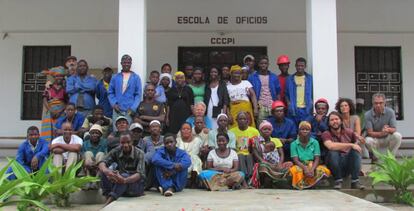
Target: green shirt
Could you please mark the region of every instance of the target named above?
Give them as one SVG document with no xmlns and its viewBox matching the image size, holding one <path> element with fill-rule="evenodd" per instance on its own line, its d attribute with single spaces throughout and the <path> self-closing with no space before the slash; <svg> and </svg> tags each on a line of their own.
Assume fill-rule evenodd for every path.
<svg viewBox="0 0 414 211">
<path fill-rule="evenodd" d="M 292 159 L 294 157 L 298 157 L 301 162 L 308 161 L 312 161 L 314 160 L 314 156 L 320 156 L 320 149 L 318 141 L 312 138 L 311 137 L 308 143 L 304 149 L 302 145 L 299 140 L 300 139 L 297 139 L 293 142 L 292 142 L 290 146 L 291 155 Z"/>
<path fill-rule="evenodd" d="M 108 153 L 107 152 L 107 140 L 103 138 L 101 138 L 98 145 L 96 146 L 92 145 L 90 141 L 90 138 L 87 138 L 83 143 L 81 151 L 82 153 L 83 154 L 88 151 L 91 151 L 95 157 L 98 152 Z"/>
</svg>

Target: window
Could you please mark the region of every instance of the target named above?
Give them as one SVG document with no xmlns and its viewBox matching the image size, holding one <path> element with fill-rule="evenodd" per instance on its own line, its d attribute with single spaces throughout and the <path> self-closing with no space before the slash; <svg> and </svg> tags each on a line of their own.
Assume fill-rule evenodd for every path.
<svg viewBox="0 0 414 211">
<path fill-rule="evenodd" d="M 364 109 L 369 110 L 372 106 L 372 95 L 375 93 L 380 92 L 386 95 L 386 100 L 387 106 L 391 108 L 395 111 L 397 120 L 403 120 L 402 82 L 401 63 L 401 47 L 377 47 L 355 46 L 355 63 L 356 97 L 364 99 Z"/>
<path fill-rule="evenodd" d="M 42 99 L 42 94 L 45 88 L 46 76 L 39 74 L 41 71 L 51 67 L 63 65 L 64 59 L 70 55 L 71 51 L 71 46 L 23 46 L 23 59 L 22 92 L 21 120 L 40 120 L 42 115 L 42 110 L 43 106 Z"/>
</svg>

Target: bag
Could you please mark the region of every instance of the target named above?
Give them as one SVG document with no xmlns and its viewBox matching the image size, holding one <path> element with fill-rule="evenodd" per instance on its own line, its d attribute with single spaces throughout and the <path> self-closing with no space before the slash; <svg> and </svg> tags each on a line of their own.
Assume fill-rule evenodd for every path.
<svg viewBox="0 0 414 211">
<path fill-rule="evenodd" d="M 221 108 L 217 106 L 213 106 L 213 112 L 212 116 L 213 118 L 217 118 L 217 117 L 222 111 L 222 109 Z"/>
</svg>

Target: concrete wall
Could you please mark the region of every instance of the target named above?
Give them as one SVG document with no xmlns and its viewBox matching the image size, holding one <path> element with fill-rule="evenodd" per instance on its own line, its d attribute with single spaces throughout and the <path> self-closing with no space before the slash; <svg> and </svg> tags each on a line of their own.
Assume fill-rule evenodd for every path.
<svg viewBox="0 0 414 211">
<path fill-rule="evenodd" d="M 34 1 L 16 0 L 0 0 L 0 73 L 0 96 L 3 100 L 0 112 L 0 137 L 24 136 L 26 127 L 33 124 L 40 125 L 38 121 L 20 121 L 22 66 L 22 50 L 24 45 L 71 45 L 73 55 L 87 60 L 92 68 L 101 68 L 105 66 L 117 67 L 117 55 L 118 1 L 108 0 L 52 0 L 38 0 Z M 210 1 L 196 0 L 147 0 L 148 28 L 147 44 L 148 70 L 159 69 L 161 64 L 168 62 L 177 67 L 177 46 L 210 46 L 210 38 L 220 36 L 218 32 L 224 32 L 226 36 L 234 37 L 236 41 L 235 46 L 267 46 L 272 70 L 276 68 L 274 60 L 281 53 L 287 54 L 293 59 L 306 54 L 305 0 L 259 0 L 255 1 L 241 0 Z M 398 123 L 404 135 L 413 137 L 414 133 L 410 128 L 414 120 L 409 119 L 414 113 L 408 110 L 414 103 L 409 97 L 409 92 L 414 87 L 410 82 L 413 76 L 409 68 L 413 66 L 411 58 L 414 54 L 414 25 L 411 23 L 414 17 L 410 11 L 414 6 L 414 1 L 400 0 L 396 1 L 376 0 L 337 0 L 338 32 L 339 90 L 341 96 L 355 97 L 354 72 L 354 45 L 402 46 L 402 56 L 404 103 L 404 112 L 405 120 Z M 177 24 L 177 16 L 208 16 L 213 18 L 210 25 L 189 25 Z M 235 16 L 268 16 L 268 24 L 234 24 Z M 216 16 L 230 16 L 230 24 L 220 25 L 215 22 Z M 8 37 L 1 39 L 4 32 L 8 32 Z"/>
</svg>

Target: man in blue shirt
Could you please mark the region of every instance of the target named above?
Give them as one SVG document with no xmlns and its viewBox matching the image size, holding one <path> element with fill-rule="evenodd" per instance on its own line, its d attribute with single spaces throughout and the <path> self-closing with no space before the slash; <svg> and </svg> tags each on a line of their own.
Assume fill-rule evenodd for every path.
<svg viewBox="0 0 414 211">
<path fill-rule="evenodd" d="M 19 146 L 16 157 L 16 161 L 25 168 L 26 171 L 30 173 L 34 172 L 40 169 L 43 164 L 46 160 L 49 155 L 48 143 L 46 140 L 39 138 L 39 130 L 36 126 L 32 126 L 27 129 L 27 139 Z M 16 179 L 15 175 L 11 174 L 8 178 L 9 180 Z M 6 173 L 11 173 L 13 172 L 11 167 L 9 167 Z"/>
<path fill-rule="evenodd" d="M 66 91 L 70 98 L 68 101 L 75 104 L 78 112 L 82 114 L 85 117 L 90 114 L 92 110 L 95 105 L 95 90 L 97 82 L 96 78 L 91 76 L 87 75 L 88 69 L 89 68 L 87 62 L 83 60 L 78 61 L 77 74 L 72 76 L 67 79 L 66 86 Z"/>
<path fill-rule="evenodd" d="M 65 115 L 57 119 L 57 121 L 54 127 L 55 127 L 54 133 L 55 131 L 54 137 L 57 137 L 63 134 L 62 126 L 65 122 L 69 122 L 72 126 L 73 132 L 73 134 L 83 137 L 81 129 L 84 122 L 85 118 L 82 114 L 78 113 L 76 109 L 75 104 L 69 102 L 66 106 L 65 111 Z"/>
<path fill-rule="evenodd" d="M 131 121 L 131 116 L 135 110 L 136 111 L 138 106 L 141 101 L 142 91 L 142 86 L 140 77 L 135 73 L 131 71 L 132 59 L 129 55 L 122 55 L 121 62 L 122 68 L 121 72 L 112 77 L 109 87 L 108 92 L 108 98 L 111 105 L 114 111 L 113 116 L 114 123 L 118 116 L 125 116 L 130 123 Z"/>
<path fill-rule="evenodd" d="M 285 111 L 286 107 L 284 103 L 283 102 L 278 100 L 279 101 L 274 101 L 272 104 L 272 116 L 268 118 L 268 120 L 272 125 L 273 126 L 272 137 L 275 137 L 280 139 L 283 144 L 283 148 L 285 156 L 285 158 L 290 159 L 290 143 L 296 139 L 297 137 L 297 128 L 294 122 L 291 120 L 285 117 Z"/>
<path fill-rule="evenodd" d="M 157 180 L 159 184 L 159 189 L 161 193 L 165 196 L 172 196 L 174 192 L 178 192 L 184 189 L 187 181 L 187 170 L 191 164 L 191 160 L 189 155 L 185 151 L 180 149 L 176 147 L 176 137 L 172 134 L 166 134 L 164 138 L 164 146 L 158 149 L 155 153 L 152 159 L 152 162 L 155 167 L 155 172 Z"/>
<path fill-rule="evenodd" d="M 104 115 L 109 118 L 112 118 L 113 112 L 113 110 L 108 98 L 108 91 L 110 82 L 112 77 L 113 71 L 111 68 L 107 67 L 102 71 L 103 76 L 103 80 L 102 78 L 97 84 L 96 89 L 96 96 L 99 101 L 98 104 L 102 106 L 104 110 Z"/>
</svg>

